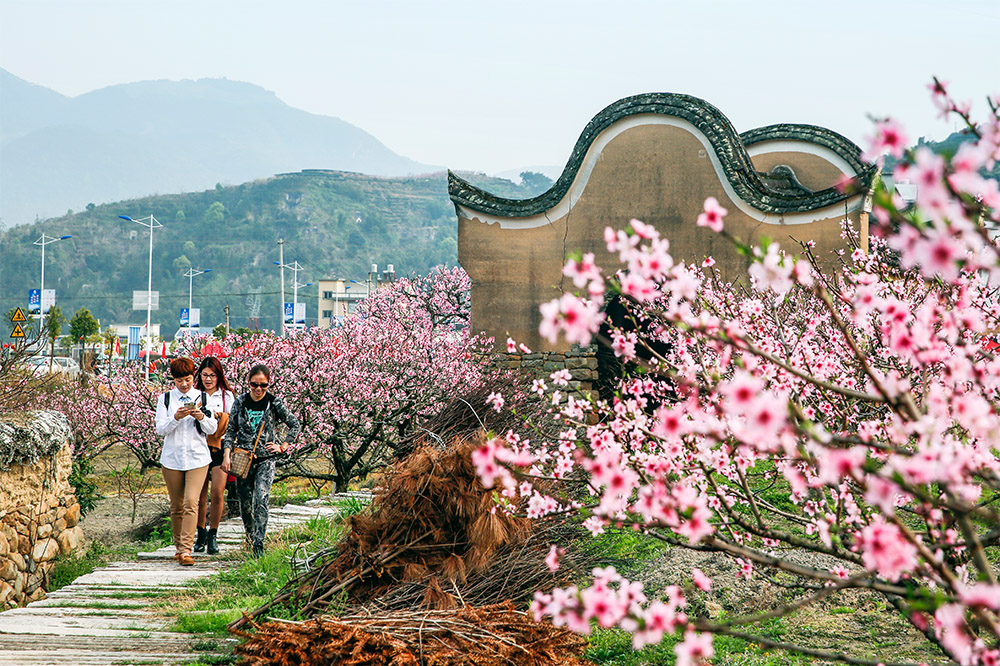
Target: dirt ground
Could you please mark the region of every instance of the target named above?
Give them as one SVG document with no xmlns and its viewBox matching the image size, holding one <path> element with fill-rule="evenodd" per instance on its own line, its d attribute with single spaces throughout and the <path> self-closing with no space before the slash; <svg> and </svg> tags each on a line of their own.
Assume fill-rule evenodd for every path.
<svg viewBox="0 0 1000 666">
<path fill-rule="evenodd" d="M 891 649 L 894 660 L 922 662 L 943 661 L 944 657 L 879 594 L 865 590 L 850 590 L 831 596 L 781 620 L 776 638 L 782 641 L 830 651 L 840 651 L 852 656 L 873 658 Z M 653 593 L 673 584 L 683 585 L 691 580 L 692 568 L 697 567 L 713 580 L 713 585 L 704 602 L 704 611 L 713 618 L 766 612 L 797 597 L 765 580 L 763 575 L 774 576 L 775 572 L 756 570 L 750 580 L 740 577 L 735 563 L 723 554 L 707 553 L 675 547 L 666 550 L 638 576 Z M 782 555 L 792 562 L 828 570 L 837 563 L 833 558 L 805 551 L 783 551 Z"/>
</svg>

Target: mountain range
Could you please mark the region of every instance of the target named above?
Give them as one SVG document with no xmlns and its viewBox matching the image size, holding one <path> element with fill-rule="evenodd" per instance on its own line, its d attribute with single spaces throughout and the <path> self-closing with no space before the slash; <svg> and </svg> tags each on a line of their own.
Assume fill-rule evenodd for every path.
<svg viewBox="0 0 1000 666">
<path fill-rule="evenodd" d="M 139 82 L 112 86 L 73 97 L 27 82 L 0 68 L 0 225 L 9 227 L 66 213 L 68 209 L 149 195 L 206 190 L 218 183 L 237 184 L 285 172 L 313 169 L 339 170 L 381 176 L 408 176 L 443 170 L 396 154 L 369 133 L 338 118 L 311 114 L 285 104 L 273 93 L 253 84 L 220 79 Z"/>
</svg>

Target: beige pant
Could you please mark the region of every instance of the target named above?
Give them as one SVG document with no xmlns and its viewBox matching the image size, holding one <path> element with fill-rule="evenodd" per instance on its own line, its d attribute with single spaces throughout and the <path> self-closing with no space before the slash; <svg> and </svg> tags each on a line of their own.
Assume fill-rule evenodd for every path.
<svg viewBox="0 0 1000 666">
<path fill-rule="evenodd" d="M 172 470 L 164 467 L 162 471 L 170 500 L 170 515 L 175 548 L 180 553 L 191 554 L 196 534 L 199 497 L 207 476 L 208 465 L 202 467 L 185 471 Z"/>
</svg>

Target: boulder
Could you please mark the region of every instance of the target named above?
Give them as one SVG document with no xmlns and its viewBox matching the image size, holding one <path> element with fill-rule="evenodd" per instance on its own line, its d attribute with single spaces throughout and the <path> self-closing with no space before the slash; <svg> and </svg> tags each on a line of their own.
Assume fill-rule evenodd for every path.
<svg viewBox="0 0 1000 666">
<path fill-rule="evenodd" d="M 38 525 L 37 530 L 37 535 L 38 539 L 45 539 L 51 536 L 53 531 L 53 527 L 51 523 L 44 523 Z"/>
<path fill-rule="evenodd" d="M 80 519 L 80 503 L 75 503 L 66 510 L 65 518 L 67 527 L 73 527 L 77 525 Z"/>
<path fill-rule="evenodd" d="M 35 545 L 32 551 L 32 559 L 36 562 L 45 562 L 54 558 L 60 551 L 60 544 L 54 539 L 49 538 L 38 541 Z"/>
<path fill-rule="evenodd" d="M 81 541 L 82 531 L 78 525 L 77 528 L 67 529 L 58 534 L 56 538 L 58 543 L 61 554 L 69 554 L 78 547 Z"/>
</svg>

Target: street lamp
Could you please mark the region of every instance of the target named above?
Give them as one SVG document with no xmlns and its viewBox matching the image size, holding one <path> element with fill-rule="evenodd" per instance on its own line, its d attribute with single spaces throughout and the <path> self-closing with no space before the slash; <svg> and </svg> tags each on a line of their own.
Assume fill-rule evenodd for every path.
<svg viewBox="0 0 1000 666">
<path fill-rule="evenodd" d="M 41 237 L 32 244 L 41 246 L 42 250 L 39 303 L 39 331 L 41 331 L 43 314 L 42 311 L 41 301 L 44 290 L 45 256 L 45 246 L 63 240 L 71 238 L 71 235 L 64 235 L 60 237 L 48 237 L 44 232 Z"/>
<path fill-rule="evenodd" d="M 188 322 L 188 335 L 190 336 L 192 326 L 191 325 L 191 321 L 193 286 L 193 277 L 199 275 L 207 273 L 212 271 L 212 269 L 198 270 L 192 268 L 183 274 L 189 278 L 189 304 L 188 313 L 189 317 Z"/>
<path fill-rule="evenodd" d="M 149 378 L 149 365 L 151 357 L 151 313 L 152 299 L 151 284 L 152 264 L 153 228 L 161 228 L 163 225 L 157 221 L 152 214 L 147 217 L 137 220 L 125 215 L 120 215 L 119 218 L 136 223 L 149 228 L 150 232 L 149 253 L 149 266 L 147 296 L 146 346 L 145 377 L 147 383 Z"/>
<path fill-rule="evenodd" d="M 283 241 L 279 241 L 279 246 L 282 247 L 281 257 L 281 261 L 273 263 L 281 268 L 282 320 L 282 333 L 285 334 L 284 315 L 284 269 L 287 268 L 293 271 L 293 325 L 294 323 L 294 308 L 297 301 L 297 273 L 304 268 L 296 261 L 291 264 L 283 264 Z"/>
</svg>

